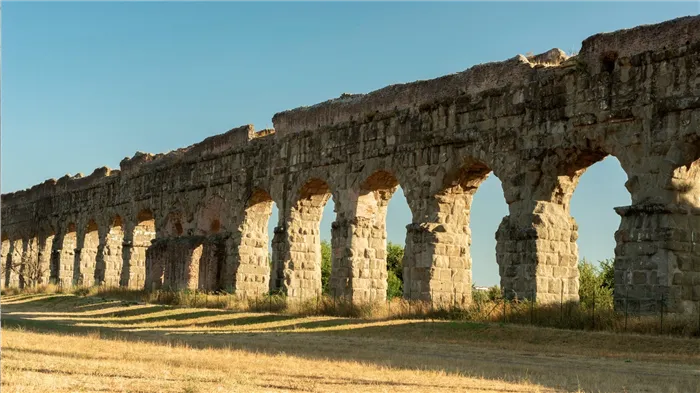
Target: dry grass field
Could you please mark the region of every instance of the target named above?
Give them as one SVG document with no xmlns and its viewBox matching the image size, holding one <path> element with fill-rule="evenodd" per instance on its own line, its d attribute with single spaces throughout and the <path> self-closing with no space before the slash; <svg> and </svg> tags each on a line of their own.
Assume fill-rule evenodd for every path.
<svg viewBox="0 0 700 393">
<path fill-rule="evenodd" d="M 279 391 L 328 392 L 540 392 L 563 391 L 608 392 L 700 392 L 700 339 L 694 338 L 563 330 L 527 326 L 423 320 L 366 320 L 319 316 L 313 317 L 194 308 L 178 308 L 63 294 L 27 294 L 2 297 L 2 392 L 275 392 Z"/>
</svg>

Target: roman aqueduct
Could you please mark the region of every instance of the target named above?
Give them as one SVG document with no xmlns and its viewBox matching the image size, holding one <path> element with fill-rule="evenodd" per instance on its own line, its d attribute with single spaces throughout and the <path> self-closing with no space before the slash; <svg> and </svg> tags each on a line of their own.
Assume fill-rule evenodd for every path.
<svg viewBox="0 0 700 393">
<path fill-rule="evenodd" d="M 700 17 L 688 17 L 584 39 L 580 53 L 570 58 L 557 49 L 538 55 L 479 65 L 465 71 L 431 80 L 391 86 L 363 95 L 346 95 L 320 104 L 279 113 L 273 117 L 274 130 L 254 131 L 252 126 L 239 127 L 186 148 L 159 155 L 139 153 L 122 161 L 118 170 L 101 167 L 88 176 L 67 176 L 2 196 L 2 248 L 3 286 L 21 286 L 43 283 L 118 285 L 149 289 L 162 287 L 234 290 L 238 294 L 260 294 L 276 288 L 297 299 L 318 295 L 321 289 L 319 224 L 323 207 L 331 197 L 336 207 L 332 227 L 332 291 L 356 301 L 382 300 L 386 295 L 386 207 L 391 194 L 401 185 L 412 213 L 412 223 L 407 226 L 404 264 L 405 296 L 437 302 L 465 303 L 471 300 L 470 207 L 473 194 L 491 172 L 501 180 L 509 212 L 498 227 L 496 250 L 502 286 L 509 293 L 543 302 L 578 299 L 577 226 L 569 212 L 569 201 L 585 168 L 610 155 L 616 156 L 625 172 L 632 205 L 615 208 L 621 219 L 615 251 L 616 306 L 620 307 L 626 293 L 631 311 L 654 311 L 663 296 L 671 312 L 698 312 L 700 294 Z M 280 208 L 269 264 L 267 227 L 273 201 Z"/>
</svg>

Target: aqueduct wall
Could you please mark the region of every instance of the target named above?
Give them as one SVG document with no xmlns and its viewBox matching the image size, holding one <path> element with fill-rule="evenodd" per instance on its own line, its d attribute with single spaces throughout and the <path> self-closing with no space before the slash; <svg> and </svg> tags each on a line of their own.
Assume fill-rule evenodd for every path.
<svg viewBox="0 0 700 393">
<path fill-rule="evenodd" d="M 501 180 L 509 211 L 496 233 L 501 284 L 508 294 L 543 302 L 578 299 L 577 226 L 569 213 L 569 201 L 585 168 L 609 155 L 617 157 L 627 175 L 632 205 L 616 208 L 621 220 L 615 251 L 616 305 L 628 296 L 630 310 L 654 311 L 662 297 L 671 311 L 694 312 L 700 299 L 700 191 L 698 180 L 700 149 L 700 16 L 587 37 L 579 54 L 570 58 L 556 49 L 540 55 L 475 66 L 463 72 L 431 80 L 391 86 L 363 95 L 347 95 L 313 106 L 278 113 L 273 117 L 274 129 L 257 132 L 246 125 L 167 154 L 138 154 L 121 162 L 119 171 L 101 167 L 88 176 L 67 176 L 2 196 L 2 249 L 3 285 L 21 286 L 52 280 L 66 285 L 102 283 L 148 289 L 162 287 L 234 290 L 247 296 L 279 288 L 295 299 L 317 295 L 321 289 L 319 226 L 323 205 L 333 197 L 336 217 L 332 227 L 332 291 L 358 301 L 383 299 L 386 292 L 386 203 L 398 185 L 403 188 L 413 216 L 407 228 L 404 276 L 407 297 L 462 303 L 471 299 L 471 273 L 469 216 L 472 195 L 490 172 Z M 267 226 L 273 200 L 280 210 L 269 264 Z"/>
</svg>

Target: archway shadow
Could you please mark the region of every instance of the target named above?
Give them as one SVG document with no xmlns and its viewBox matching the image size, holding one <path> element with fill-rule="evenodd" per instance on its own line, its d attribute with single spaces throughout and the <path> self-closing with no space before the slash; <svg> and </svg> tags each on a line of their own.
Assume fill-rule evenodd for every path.
<svg viewBox="0 0 700 393">
<path fill-rule="evenodd" d="M 545 348 L 549 342 L 556 342 L 551 331 L 542 329 L 539 336 L 524 337 L 522 347 L 508 348 L 521 328 L 482 323 L 414 321 L 374 321 L 345 318 L 320 317 L 316 320 L 288 315 L 239 313 L 211 310 L 188 311 L 180 314 L 150 318 L 148 312 L 143 313 L 142 321 L 182 321 L 215 315 L 230 315 L 230 318 L 209 322 L 191 322 L 186 328 L 150 327 L 138 328 L 138 324 L 121 327 L 96 325 L 86 326 L 69 318 L 58 320 L 41 320 L 21 315 L 21 304 L 10 308 L 2 321 L 5 328 L 22 328 L 36 332 L 94 336 L 97 332 L 101 337 L 132 341 L 144 341 L 159 344 L 185 344 L 194 349 L 215 348 L 227 349 L 231 348 L 272 355 L 281 353 L 316 360 L 354 361 L 401 369 L 424 369 L 503 381 L 522 382 L 525 377 L 532 383 L 559 389 L 572 390 L 571 381 L 552 382 L 552 376 L 564 367 L 599 377 L 614 377 L 623 359 L 613 360 L 583 358 L 573 353 L 559 354 Z M 663 380 L 681 377 L 683 369 L 659 371 L 655 378 Z M 563 341 L 576 339 L 578 332 L 562 331 Z M 644 373 L 643 369 L 630 368 L 627 372 Z M 230 325 L 232 330 L 218 329 L 210 331 L 205 328 L 225 328 Z M 151 313 L 159 312 L 166 307 L 158 306 Z M 535 345 L 542 346 L 542 351 L 532 351 Z M 251 329 L 234 330 L 242 325 Z M 636 339 L 632 335 L 621 341 Z"/>
</svg>

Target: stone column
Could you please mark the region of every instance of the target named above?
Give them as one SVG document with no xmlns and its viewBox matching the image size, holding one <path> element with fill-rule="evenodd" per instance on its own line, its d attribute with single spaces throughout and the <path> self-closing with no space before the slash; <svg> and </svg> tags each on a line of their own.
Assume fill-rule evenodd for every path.
<svg viewBox="0 0 700 393">
<path fill-rule="evenodd" d="M 275 292 L 283 290 L 284 278 L 284 257 L 288 251 L 288 243 L 286 239 L 286 230 L 284 226 L 276 226 L 273 231 L 273 238 L 271 242 L 272 251 L 271 260 L 270 287 L 270 291 Z"/>
<path fill-rule="evenodd" d="M 199 281 L 198 288 L 205 291 L 215 291 L 223 288 L 221 277 L 224 270 L 227 257 L 226 246 L 230 237 L 230 233 L 208 236 L 203 245 L 202 254 L 199 267 Z M 264 283 L 264 287 L 256 293 L 261 295 L 267 293 L 268 287 L 269 265 L 266 257 L 264 262 L 267 267 L 267 274 L 263 277 L 261 277 L 255 282 Z"/>
<path fill-rule="evenodd" d="M 134 249 L 133 245 L 134 239 L 134 228 L 136 226 L 132 222 L 126 221 L 124 227 L 124 235 L 122 245 L 122 265 L 120 271 L 119 285 L 122 287 L 136 288 L 137 286 L 132 277 L 132 256 Z"/>
<path fill-rule="evenodd" d="M 344 215 L 338 217 L 332 224 L 332 269 L 329 287 L 329 295 L 336 297 L 347 297 L 355 303 L 362 302 L 381 302 L 386 300 L 387 282 L 386 255 L 386 233 L 384 215 L 380 220 L 364 217 L 355 217 L 347 220 Z"/>
<path fill-rule="evenodd" d="M 123 267 L 123 251 L 124 233 L 120 222 L 119 226 L 114 225 L 110 228 L 106 228 L 105 233 L 101 235 L 100 246 L 101 244 L 101 253 L 98 253 L 98 262 L 101 262 L 104 270 L 101 277 L 104 285 L 111 286 L 118 286 L 120 282 L 121 271 Z"/>
<path fill-rule="evenodd" d="M 75 228 L 73 225 L 67 232 L 57 235 L 58 241 L 55 242 L 53 258 L 57 273 L 56 278 L 56 283 L 64 287 L 70 287 L 73 283 L 76 252 L 76 242 L 77 240 Z"/>
<path fill-rule="evenodd" d="M 11 239 L 8 254 L 5 270 L 6 275 L 4 278 L 6 287 L 19 287 L 19 266 L 21 263 L 23 251 L 22 239 Z"/>
<path fill-rule="evenodd" d="M 73 279 L 74 283 L 87 286 L 91 286 L 95 284 L 95 271 L 97 267 L 97 259 L 100 249 L 100 237 L 98 231 L 97 224 L 93 221 L 89 222 L 84 229 L 78 229 L 78 238 L 76 250 L 76 262 L 75 269 L 73 273 Z"/>
<path fill-rule="evenodd" d="M 587 167 L 601 158 L 602 154 L 577 151 L 559 155 L 553 153 L 543 156 L 538 153 L 529 160 L 513 160 L 501 176 L 505 199 L 509 206 L 509 215 L 504 217 L 496 233 L 496 252 L 504 295 L 509 298 L 533 299 L 541 303 L 555 303 L 571 301 L 578 301 L 579 277 L 578 267 L 577 226 L 570 214 L 570 200 L 581 176 Z"/>
<path fill-rule="evenodd" d="M 474 193 L 491 171 L 484 165 L 477 162 L 466 162 L 446 173 L 433 175 L 430 187 L 414 187 L 406 193 L 413 215 L 413 222 L 407 226 L 406 243 L 403 262 L 404 298 L 427 300 L 445 306 L 468 304 L 471 300 L 471 289 L 472 279 L 471 270 L 472 262 L 470 254 L 471 234 L 469 227 L 470 211 Z"/>
<path fill-rule="evenodd" d="M 663 303 L 664 310 L 670 312 L 689 313 L 696 312 L 700 298 L 700 209 L 691 209 L 686 206 L 674 204 L 639 204 L 614 209 L 622 218 L 620 227 L 616 234 L 617 246 L 615 250 L 615 305 L 618 310 L 626 309 L 634 313 L 658 313 Z"/>
<path fill-rule="evenodd" d="M 266 294 L 273 285 L 269 282 L 271 275 L 271 262 L 269 252 L 268 225 L 272 211 L 273 201 L 265 191 L 257 190 L 251 197 L 247 203 L 241 223 L 232 238 L 231 254 L 229 258 L 228 268 L 230 277 L 233 281 L 233 288 L 237 294 L 244 296 L 258 296 Z"/>
<path fill-rule="evenodd" d="M 304 220 L 303 214 L 295 214 L 287 223 L 287 256 L 282 263 L 283 267 L 284 280 L 282 286 L 288 297 L 302 300 L 314 297 L 321 294 L 321 257 L 319 228 L 320 212 L 318 219 Z"/>
<path fill-rule="evenodd" d="M 122 286 L 126 286 L 130 288 L 141 289 L 144 287 L 145 283 L 146 250 L 150 247 L 156 234 L 153 220 L 149 220 L 136 224 L 127 222 L 125 226 L 124 241 L 122 249 L 124 264 L 122 269 L 120 281 Z"/>
<path fill-rule="evenodd" d="M 39 239 L 38 249 L 39 267 L 40 271 L 39 284 L 47 284 L 50 282 L 51 272 L 51 259 L 53 246 L 54 236 L 53 234 L 42 234 Z"/>
<path fill-rule="evenodd" d="M 2 265 L 2 270 L 3 274 L 0 279 L 0 283 L 3 288 L 6 286 L 9 281 L 9 275 L 11 263 L 10 259 L 11 253 L 12 243 L 7 238 L 3 238 L 2 242 L 1 257 L 0 262 Z"/>
<path fill-rule="evenodd" d="M 324 206 L 331 195 L 327 184 L 320 179 L 312 179 L 303 186 L 295 198 L 294 202 L 287 205 L 279 210 L 279 214 L 284 217 L 285 237 L 282 244 L 275 245 L 286 252 L 281 263 L 283 274 L 282 290 L 291 298 L 299 300 L 309 299 L 321 295 L 322 288 L 321 267 L 320 225 Z"/>
<path fill-rule="evenodd" d="M 98 232 L 98 238 L 95 261 L 94 276 L 94 285 L 105 285 L 106 266 L 107 240 L 107 232 L 108 228 L 101 228 Z"/>
<path fill-rule="evenodd" d="M 168 247 L 168 243 L 166 239 L 160 239 L 152 243 L 152 246 L 146 250 L 146 265 L 145 274 L 146 278 L 145 283 L 145 290 L 149 291 L 162 289 L 164 285 L 164 279 L 165 267 L 168 258 L 167 253 Z M 129 250 L 131 248 L 124 248 Z"/>
<path fill-rule="evenodd" d="M 42 268 L 39 257 L 38 240 L 36 237 L 22 238 L 22 258 L 19 270 L 19 284 L 20 288 L 31 287 L 39 284 L 43 275 Z"/>
<path fill-rule="evenodd" d="M 354 229 L 352 222 L 344 218 L 338 217 L 332 224 L 331 232 L 332 266 L 328 295 L 335 298 L 352 297 L 353 291 L 353 280 L 352 257 L 354 252 L 351 245 Z"/>
<path fill-rule="evenodd" d="M 11 288 L 16 285 L 16 274 L 14 270 L 14 267 L 17 262 L 16 262 L 19 257 L 16 249 L 17 245 L 17 242 L 11 239 L 7 241 L 8 245 L 7 250 L 7 256 L 5 260 L 5 277 L 2 278 L 5 283 L 5 288 Z"/>
<path fill-rule="evenodd" d="M 404 297 L 410 299 L 418 299 L 444 305 L 459 304 L 467 304 L 471 299 L 471 259 L 469 255 L 469 247 L 470 241 L 468 229 L 462 227 L 456 228 L 450 225 L 422 222 L 407 225 L 406 245 L 404 253 L 404 268 L 403 272 L 404 282 Z"/>
<path fill-rule="evenodd" d="M 52 284 L 58 285 L 60 281 L 60 269 L 61 251 L 64 237 L 63 233 L 59 231 L 53 238 L 53 242 L 51 246 L 50 261 L 50 273 L 49 282 Z"/>
<path fill-rule="evenodd" d="M 149 277 L 151 277 L 151 282 L 157 282 L 156 279 L 162 270 L 162 283 L 163 287 L 176 290 L 187 289 L 194 290 L 200 288 L 200 263 L 202 259 L 205 238 L 201 236 L 184 236 L 184 237 L 160 239 L 156 240 L 148 251 L 149 259 Z M 151 249 L 157 250 L 157 253 L 152 253 Z"/>
<path fill-rule="evenodd" d="M 78 231 L 78 240 L 76 257 L 77 265 L 74 273 L 75 281 L 86 286 L 91 286 L 95 284 L 95 276 L 97 267 L 98 257 L 101 253 L 103 246 L 96 223 L 90 222 L 86 227 L 84 232 Z"/>
<path fill-rule="evenodd" d="M 532 204 L 524 203 L 511 206 L 511 214 L 503 218 L 496 235 L 497 245 L 496 250 L 502 289 L 508 298 L 535 299 L 539 302 L 548 303 L 578 301 L 579 277 L 578 273 L 577 226 L 565 206 L 557 203 L 544 201 L 536 201 Z"/>
<path fill-rule="evenodd" d="M 626 185 L 632 196 L 632 205 L 615 209 L 622 218 L 620 228 L 616 233 L 615 266 L 615 283 L 614 300 L 617 309 L 638 313 L 657 313 L 663 307 L 666 312 L 690 313 L 699 311 L 700 297 L 700 164 L 694 160 L 700 150 L 692 150 L 692 143 L 671 146 L 665 157 L 649 156 L 629 165 L 631 174 Z"/>
</svg>

